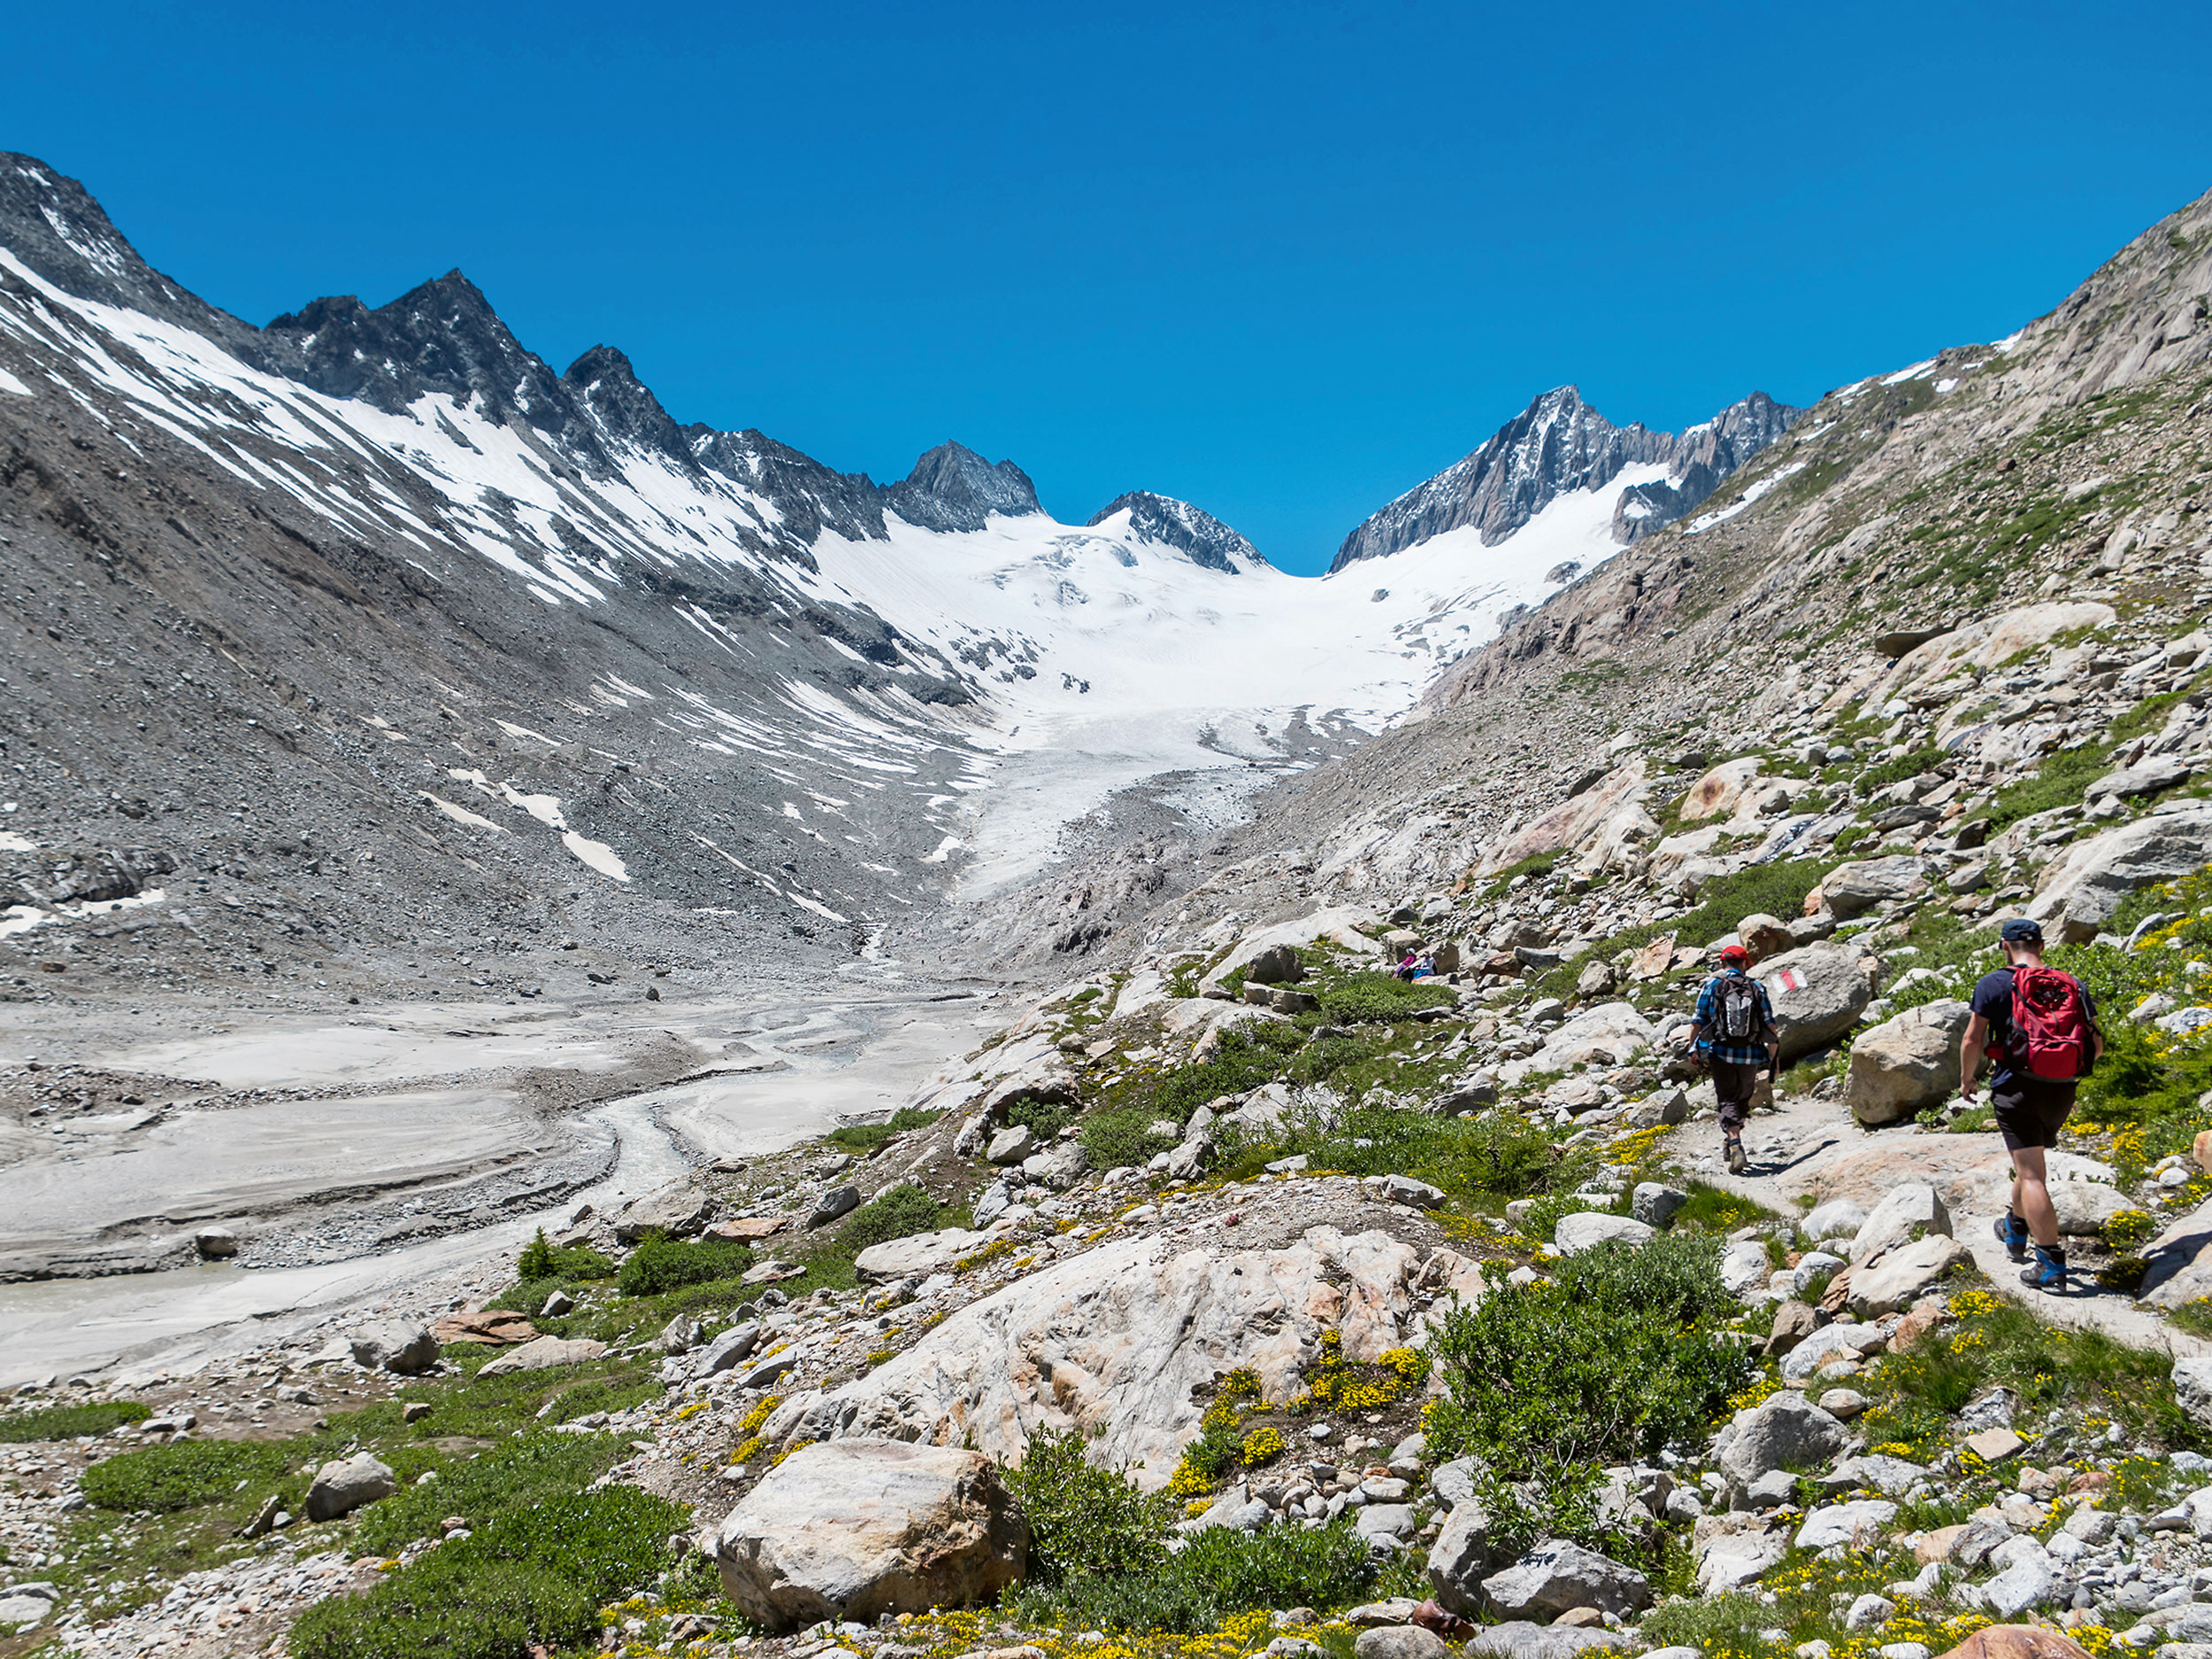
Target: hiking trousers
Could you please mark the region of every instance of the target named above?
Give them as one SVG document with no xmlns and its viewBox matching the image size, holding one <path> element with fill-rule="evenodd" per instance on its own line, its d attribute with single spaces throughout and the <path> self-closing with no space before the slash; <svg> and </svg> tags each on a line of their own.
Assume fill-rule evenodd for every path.
<svg viewBox="0 0 2212 1659">
<path fill-rule="evenodd" d="M 1719 1121 L 1726 1135 L 1738 1135 L 1747 1122 L 1755 1092 L 1766 1068 L 1763 1064 L 1744 1064 L 1715 1058 L 1709 1063 L 1715 1087 Z"/>
</svg>

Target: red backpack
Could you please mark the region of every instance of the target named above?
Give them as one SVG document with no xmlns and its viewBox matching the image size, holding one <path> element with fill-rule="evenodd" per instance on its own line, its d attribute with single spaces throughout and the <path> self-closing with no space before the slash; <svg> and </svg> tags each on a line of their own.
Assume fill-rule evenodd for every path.
<svg viewBox="0 0 2212 1659">
<path fill-rule="evenodd" d="M 2054 968 L 2021 965 L 2015 968 L 2011 1020 L 2013 1028 L 2009 1056 L 2016 1071 L 2041 1080 L 2072 1081 L 2088 1074 L 2093 1063 L 2093 1027 L 2079 982 L 2071 975 Z"/>
</svg>

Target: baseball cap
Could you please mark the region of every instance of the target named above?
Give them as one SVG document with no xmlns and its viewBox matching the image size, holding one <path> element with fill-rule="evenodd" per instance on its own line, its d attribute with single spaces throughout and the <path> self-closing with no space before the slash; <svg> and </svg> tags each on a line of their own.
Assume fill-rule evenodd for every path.
<svg viewBox="0 0 2212 1659">
<path fill-rule="evenodd" d="M 2039 923 L 2024 918 L 2016 918 L 2004 922 L 2001 930 L 2001 938 L 2004 942 L 2041 943 L 2044 936 Z"/>
<path fill-rule="evenodd" d="M 1724 964 L 1749 964 L 1750 953 L 1744 946 L 1738 944 L 1725 947 L 1719 952 L 1719 958 Z"/>
</svg>

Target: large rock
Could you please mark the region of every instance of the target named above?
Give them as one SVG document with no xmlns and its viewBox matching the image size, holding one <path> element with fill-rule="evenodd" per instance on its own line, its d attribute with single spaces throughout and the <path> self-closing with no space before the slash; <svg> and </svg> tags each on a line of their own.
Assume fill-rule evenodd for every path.
<svg viewBox="0 0 2212 1659">
<path fill-rule="evenodd" d="M 1856 1319 L 1871 1320 L 1907 1306 L 1952 1269 L 1974 1260 L 1967 1247 L 1945 1235 L 1932 1234 L 1886 1251 L 1872 1265 L 1854 1269 L 1847 1294 L 1847 1306 Z"/>
<path fill-rule="evenodd" d="M 762 1339 L 763 1330 L 758 1322 L 748 1321 L 722 1333 L 708 1343 L 691 1368 L 694 1375 L 702 1377 L 718 1374 L 742 1362 L 757 1349 Z"/>
<path fill-rule="evenodd" d="M 1239 1366 L 1255 1369 L 1269 1400 L 1292 1396 L 1319 1353 L 1322 1333 L 1339 1330 L 1346 1359 L 1365 1363 L 1417 1339 L 1423 1327 L 1415 1303 L 1431 1254 L 1377 1230 L 1349 1236 L 1323 1225 L 1275 1248 L 1229 1248 L 1225 1236 L 1194 1241 L 1160 1234 L 1115 1240 L 1033 1273 L 955 1313 L 902 1354 L 829 1394 L 787 1402 L 762 1430 L 773 1444 L 862 1434 L 972 1447 L 997 1459 L 1017 1458 L 1037 1428 L 1076 1429 L 1095 1438 L 1092 1455 L 1102 1465 L 1125 1466 L 1148 1488 L 1164 1485 L 1200 1424 L 1192 1390 Z"/>
<path fill-rule="evenodd" d="M 1604 1002 L 1569 1019 L 1550 1033 L 1540 1048 L 1529 1061 L 1512 1063 L 1501 1071 L 1509 1082 L 1533 1071 L 1563 1071 L 1594 1060 L 1610 1064 L 1624 1064 L 1650 1047 L 1657 1036 L 1655 1027 L 1628 1002 Z"/>
<path fill-rule="evenodd" d="M 978 1251 L 991 1240 L 991 1233 L 955 1228 L 891 1240 L 862 1250 L 855 1258 L 855 1268 L 863 1278 L 878 1280 L 919 1277 L 952 1271 L 959 1260 Z"/>
<path fill-rule="evenodd" d="M 1591 1607 L 1623 1617 L 1649 1607 L 1655 1596 L 1643 1573 L 1567 1541 L 1550 1539 L 1538 1544 L 1515 1563 L 1483 1579 L 1483 1589 L 1492 1606 L 1502 1618 L 1553 1617 L 1578 1607 Z"/>
<path fill-rule="evenodd" d="M 1643 1244 L 1655 1235 L 1655 1227 L 1632 1217 L 1598 1212 L 1577 1212 L 1562 1217 L 1555 1227 L 1554 1243 L 1565 1255 L 1574 1255 L 1606 1243 L 1617 1242 L 1632 1246 Z"/>
<path fill-rule="evenodd" d="M 1732 1241 L 1723 1254 L 1719 1266 L 1719 1274 L 1723 1286 L 1732 1294 L 1740 1296 L 1764 1286 L 1771 1277 L 1772 1268 L 1763 1241 L 1757 1240 Z"/>
<path fill-rule="evenodd" d="M 1794 1345 L 1780 1363 L 1780 1374 L 1785 1381 L 1797 1386 L 1809 1382 L 1821 1367 L 1838 1359 L 1861 1356 L 1885 1346 L 1879 1327 L 1848 1320 L 1821 1326 Z"/>
<path fill-rule="evenodd" d="M 1898 1505 L 1886 1500 L 1860 1500 L 1817 1508 L 1808 1514 L 1793 1541 L 1796 1548 L 1814 1550 L 1839 1546 L 1859 1548 L 1870 1548 L 1896 1515 Z"/>
<path fill-rule="evenodd" d="M 1247 964 L 1246 984 L 1271 985 L 1297 983 L 1305 979 L 1305 972 L 1295 948 L 1286 942 L 1264 949 Z"/>
<path fill-rule="evenodd" d="M 1911 1118 L 1923 1110 L 1940 1103 L 1956 1090 L 1960 1083 L 1959 1043 L 1972 1013 L 1966 1002 L 1945 999 L 1911 1009 L 1859 1034 L 1853 1041 L 1844 1091 L 1845 1100 L 1862 1125 L 1878 1126 Z"/>
<path fill-rule="evenodd" d="M 1799 1229 L 1805 1238 L 1816 1243 L 1839 1237 L 1853 1237 L 1865 1222 L 1866 1213 L 1861 1206 L 1848 1199 L 1836 1198 L 1822 1202 L 1807 1214 L 1799 1225 Z"/>
<path fill-rule="evenodd" d="M 1466 1618 L 1476 1619 L 1485 1611 L 1481 1582 L 1511 1558 L 1494 1537 L 1491 1518 L 1480 1504 L 1469 1497 L 1455 1504 L 1429 1555 L 1425 1571 L 1434 1598 L 1447 1609 Z M 1436 1483 L 1440 1495 L 1445 1484 L 1440 1469 Z"/>
<path fill-rule="evenodd" d="M 1838 1454 L 1849 1439 L 1848 1432 L 1838 1418 L 1791 1391 L 1774 1394 L 1758 1405 L 1739 1410 L 1724 1431 L 1717 1466 L 1733 1494 L 1745 1494 L 1757 1479 L 1779 1470 L 1803 1468 Z"/>
<path fill-rule="evenodd" d="M 1377 1626 L 1362 1631 L 1354 1644 L 1354 1659 L 1449 1659 L 1451 1650 L 1442 1638 L 1430 1631 L 1412 1624 Z"/>
<path fill-rule="evenodd" d="M 553 1369 L 584 1363 L 600 1357 L 607 1352 L 606 1343 L 587 1339 L 562 1339 L 546 1335 L 504 1352 L 482 1366 L 476 1375 L 485 1377 Z"/>
<path fill-rule="evenodd" d="M 323 1463 L 312 1479 L 303 1509 L 308 1520 L 320 1522 L 340 1517 L 370 1502 L 394 1495 L 400 1489 L 395 1471 L 365 1451 L 349 1458 Z"/>
<path fill-rule="evenodd" d="M 2166 1310 L 2212 1297 L 2212 1199 L 2170 1223 L 2143 1251 L 2147 1268 L 2139 1294 L 2142 1299 Z"/>
<path fill-rule="evenodd" d="M 1220 987 L 1238 968 L 1245 968 L 1269 951 L 1281 946 L 1301 946 L 1326 942 L 1365 958 L 1379 954 L 1382 948 L 1363 930 L 1376 925 L 1380 918 L 1372 911 L 1355 905 L 1325 908 L 1301 918 L 1257 930 L 1243 937 L 1225 958 L 1208 972 L 1201 987 Z"/>
<path fill-rule="evenodd" d="M 1950 1236 L 1953 1228 L 1948 1210 L 1933 1187 L 1924 1182 L 1906 1182 L 1893 1188 L 1869 1216 L 1854 1238 L 1849 1254 L 1853 1262 L 1863 1264 L 1870 1262 L 1881 1251 L 1931 1233 Z"/>
<path fill-rule="evenodd" d="M 368 1325 L 348 1338 L 353 1361 L 366 1368 L 405 1375 L 419 1374 L 437 1363 L 440 1348 L 430 1329 L 418 1322 L 404 1320 L 386 1320 Z"/>
<path fill-rule="evenodd" d="M 1636 1645 L 1624 1633 L 1591 1626 L 1547 1625 L 1526 1620 L 1515 1620 L 1480 1629 L 1467 1640 L 1463 1652 L 1478 1659 L 1582 1659 L 1582 1655 L 1628 1652 Z M 1672 1659 L 1685 1659 L 1679 1650 Z"/>
<path fill-rule="evenodd" d="M 2057 1631 L 2037 1625 L 2001 1624 L 1987 1626 L 1969 1635 L 1965 1640 L 1939 1655 L 1938 1659 L 2093 1659 L 2087 1648 Z M 2171 1655 L 2175 1648 L 2170 1644 L 2161 1651 Z"/>
<path fill-rule="evenodd" d="M 2145 885 L 2176 879 L 2212 861 L 2212 804 L 2193 803 L 2175 812 L 2157 812 L 2070 846 L 2044 870 L 2025 914 L 2042 923 L 2055 942 L 2080 943 L 2093 938 L 2129 892 Z"/>
<path fill-rule="evenodd" d="M 1913 897 L 1928 890 L 1921 861 L 1905 855 L 1840 864 L 1821 881 L 1819 891 L 1827 907 L 1838 918 L 1848 920 L 1882 902 Z"/>
<path fill-rule="evenodd" d="M 669 1237 L 683 1236 L 698 1231 L 712 1213 L 712 1200 L 706 1192 L 687 1181 L 677 1181 L 631 1202 L 617 1213 L 613 1223 L 616 1238 L 623 1243 L 634 1243 L 656 1232 Z"/>
<path fill-rule="evenodd" d="M 2212 1357 L 2186 1357 L 2175 1360 L 2171 1367 L 2170 1380 L 2177 1402 L 2193 1419 L 2201 1425 L 2212 1425 Z"/>
<path fill-rule="evenodd" d="M 2093 802 L 2108 795 L 2123 798 L 2160 792 L 2188 781 L 2193 769 L 2189 764 L 2175 756 L 2153 756 L 2135 764 L 2109 772 L 2093 781 L 2084 791 L 2084 800 Z"/>
<path fill-rule="evenodd" d="M 1789 1535 L 1784 1531 L 1747 1531 L 1719 1533 L 1696 1546 L 1697 1581 L 1700 1591 L 1708 1596 L 1729 1594 L 1779 1564 L 1788 1553 Z"/>
<path fill-rule="evenodd" d="M 1774 1012 L 1785 1064 L 1832 1042 L 1851 1031 L 1872 996 L 1869 976 L 1858 949 L 1849 946 L 1815 943 L 1758 964 L 1755 975 L 1767 990 Z"/>
<path fill-rule="evenodd" d="M 1728 761 L 1712 768 L 1691 786 L 1677 810 L 1677 818 L 1684 823 L 1738 817 L 1758 777 L 1761 762 L 1756 756 Z"/>
<path fill-rule="evenodd" d="M 803 1448 L 771 1471 L 721 1524 L 714 1548 L 726 1594 L 751 1618 L 772 1632 L 787 1632 L 824 1620 L 875 1622 L 882 1614 L 918 1613 L 988 1601 L 1022 1577 L 1027 1561 L 1028 1525 L 990 1460 L 972 1451 L 872 1440 L 847 1440 Z"/>
</svg>

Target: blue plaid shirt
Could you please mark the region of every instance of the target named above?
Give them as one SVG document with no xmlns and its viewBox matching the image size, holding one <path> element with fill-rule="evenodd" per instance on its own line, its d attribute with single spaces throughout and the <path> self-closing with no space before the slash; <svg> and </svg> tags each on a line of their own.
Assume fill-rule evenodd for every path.
<svg viewBox="0 0 2212 1659">
<path fill-rule="evenodd" d="M 1764 986 L 1755 979 L 1750 980 L 1758 1009 L 1759 1030 L 1754 1040 L 1740 1043 L 1720 1041 L 1714 1035 L 1717 1016 L 1716 988 L 1722 978 L 1731 975 L 1747 978 L 1740 969 L 1729 968 L 1709 979 L 1701 989 L 1694 1018 L 1701 1033 L 1698 1047 L 1712 1059 L 1740 1065 L 1764 1066 L 1768 1061 L 1768 1044 L 1775 1035 L 1771 1003 Z"/>
</svg>

